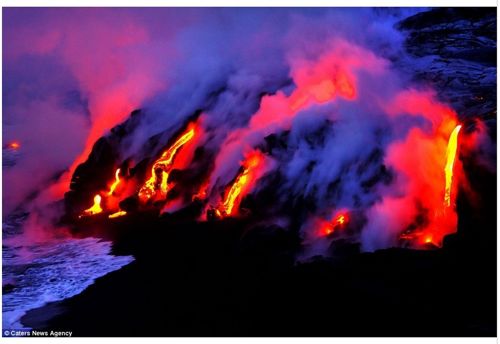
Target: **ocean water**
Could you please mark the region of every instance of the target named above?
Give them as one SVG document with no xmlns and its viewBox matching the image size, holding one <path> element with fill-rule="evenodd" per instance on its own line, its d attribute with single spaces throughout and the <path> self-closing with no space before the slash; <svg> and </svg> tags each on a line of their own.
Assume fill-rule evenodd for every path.
<svg viewBox="0 0 500 344">
<path fill-rule="evenodd" d="M 74 239 L 76 238 L 52 239 L 36 243 L 24 238 L 22 228 L 29 214 L 20 208 L 2 218 L 2 232 L 3 236 L 2 249 L 2 284 L 4 291 L 2 299 L 2 329 L 21 329 L 26 328 L 20 321 L 23 315 L 28 311 L 42 306 L 50 302 L 62 300 L 81 293 L 97 279 L 128 264 L 134 260 L 132 256 L 115 256 L 110 254 L 113 243 L 96 238 Z M 7 169 L 15 166 L 20 155 L 19 151 L 3 146 L 2 168 Z"/>
<path fill-rule="evenodd" d="M 31 245 L 9 245 L 4 243 L 2 253 L 3 261 L 2 286 L 10 285 L 11 290 L 3 294 L 2 307 L 3 318 L 2 325 L 3 329 L 21 329 L 26 328 L 20 321 L 21 317 L 29 310 L 40 307 L 50 302 L 63 300 L 80 293 L 93 283 L 95 279 L 117 270 L 133 261 L 133 256 L 114 256 L 110 254 L 112 243 L 95 238 L 86 238 L 84 239 L 59 239 Z"/>
</svg>

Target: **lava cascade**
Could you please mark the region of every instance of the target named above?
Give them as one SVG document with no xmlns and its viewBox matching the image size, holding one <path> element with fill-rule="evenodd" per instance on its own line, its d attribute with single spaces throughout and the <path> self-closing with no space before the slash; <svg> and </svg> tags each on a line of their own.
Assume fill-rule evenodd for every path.
<svg viewBox="0 0 500 344">
<path fill-rule="evenodd" d="M 258 169 L 262 167 L 265 157 L 260 151 L 254 150 L 248 154 L 242 163 L 243 171 L 238 175 L 233 183 L 226 191 L 223 199 L 219 205 L 215 209 L 215 214 L 219 217 L 224 217 L 231 216 L 235 214 L 244 195 L 248 193 L 255 183 Z"/>
<path fill-rule="evenodd" d="M 174 144 L 164 151 L 159 159 L 154 162 L 151 171 L 151 176 L 144 184 L 139 191 L 138 196 L 143 201 L 149 200 L 159 192 L 164 199 L 168 191 L 168 182 L 169 174 L 172 168 L 173 161 L 178 151 L 188 142 L 192 140 L 195 135 L 195 128 L 194 124 L 190 124 L 185 132 L 176 140 Z"/>
<path fill-rule="evenodd" d="M 453 177 L 453 171 L 454 163 L 456 155 L 458 143 L 457 144 L 458 139 L 458 135 L 462 125 L 457 125 L 451 134 L 449 140 L 446 153 L 447 158 L 446 162 L 445 171 L 446 182 L 445 187 L 445 194 L 444 201 L 446 206 L 449 207 L 451 203 L 451 189 Z"/>
</svg>

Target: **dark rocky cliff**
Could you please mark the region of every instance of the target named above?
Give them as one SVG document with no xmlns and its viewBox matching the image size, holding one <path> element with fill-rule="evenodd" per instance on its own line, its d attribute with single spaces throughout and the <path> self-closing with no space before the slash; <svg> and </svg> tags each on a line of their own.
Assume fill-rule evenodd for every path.
<svg viewBox="0 0 500 344">
<path fill-rule="evenodd" d="M 407 35 L 405 42 L 405 48 L 411 57 L 397 61 L 397 66 L 414 76 L 414 80 L 430 83 L 437 91 L 443 100 L 449 102 L 461 117 L 481 117 L 493 127 L 496 125 L 496 43 L 497 39 L 496 8 L 439 8 L 417 14 L 398 23 L 397 27 Z"/>
</svg>

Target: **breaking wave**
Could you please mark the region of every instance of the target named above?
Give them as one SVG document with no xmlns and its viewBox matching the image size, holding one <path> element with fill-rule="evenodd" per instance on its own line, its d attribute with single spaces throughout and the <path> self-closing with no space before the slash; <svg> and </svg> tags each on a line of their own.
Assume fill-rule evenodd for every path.
<svg viewBox="0 0 500 344">
<path fill-rule="evenodd" d="M 3 246 L 3 288 L 12 290 L 3 293 L 3 329 L 17 329 L 24 328 L 20 320 L 27 311 L 40 307 L 50 302 L 59 301 L 71 297 L 80 293 L 93 283 L 95 279 L 117 270 L 133 261 L 133 256 L 114 256 L 110 254 L 112 243 L 95 238 L 87 238 L 83 239 L 64 239 L 26 246 Z"/>
</svg>

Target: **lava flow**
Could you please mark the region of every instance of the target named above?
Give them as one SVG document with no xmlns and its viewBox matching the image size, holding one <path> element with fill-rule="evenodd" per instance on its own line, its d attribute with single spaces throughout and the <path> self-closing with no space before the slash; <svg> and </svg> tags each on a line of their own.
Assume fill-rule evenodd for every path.
<svg viewBox="0 0 500 344">
<path fill-rule="evenodd" d="M 140 189 L 138 195 L 141 200 L 145 201 L 156 195 L 157 191 L 159 190 L 164 198 L 166 196 L 168 189 L 168 179 L 172 164 L 174 158 L 179 149 L 193 138 L 195 134 L 195 129 L 194 124 L 190 124 L 187 131 L 183 134 L 180 137 L 170 148 L 163 152 L 163 153 L 159 159 L 155 161 L 151 170 L 151 176 Z"/>
<path fill-rule="evenodd" d="M 118 168 L 115 173 L 115 180 L 111 186 L 109 192 L 108 191 L 108 196 L 112 195 L 116 188 L 120 182 L 120 176 L 119 178 L 120 170 L 119 168 Z"/>
<path fill-rule="evenodd" d="M 256 178 L 256 171 L 262 164 L 264 160 L 263 154 L 260 151 L 256 150 L 249 154 L 243 163 L 243 171 L 239 174 L 234 182 L 226 193 L 223 202 L 215 210 L 215 214 L 219 217 L 224 217 L 234 215 L 235 211 L 238 207 L 243 197 L 249 190 L 249 188 Z"/>
<path fill-rule="evenodd" d="M 336 230 L 341 228 L 345 226 L 349 221 L 349 217 L 347 212 L 345 211 L 341 211 L 335 216 L 333 220 L 325 223 L 320 231 L 321 235 L 326 236 L 327 236 L 335 232 Z"/>
<path fill-rule="evenodd" d="M 458 135 L 461 129 L 461 125 L 454 125 L 446 146 L 446 161 L 445 166 L 439 169 L 440 173 L 444 172 L 445 181 L 444 188 L 444 203 L 442 197 L 443 188 L 441 183 L 437 183 L 436 190 L 440 190 L 439 198 L 432 202 L 433 206 L 429 212 L 428 222 L 421 228 L 407 230 L 400 235 L 400 239 L 411 241 L 419 245 L 424 245 L 431 244 L 435 246 L 440 246 L 444 237 L 448 234 L 452 233 L 456 230 L 457 222 L 457 215 L 455 211 L 451 206 L 454 202 L 454 196 L 452 190 L 454 189 L 453 180 L 455 166 L 455 162 L 458 148 Z M 445 149 L 443 146 L 441 152 Z"/>
<path fill-rule="evenodd" d="M 451 190 L 453 175 L 453 168 L 456 155 L 457 147 L 458 135 L 462 125 L 457 125 L 451 134 L 449 140 L 446 152 L 447 158 L 445 169 L 446 184 L 445 185 L 445 194 L 444 198 L 445 206 L 449 207 L 451 203 Z"/>
<path fill-rule="evenodd" d="M 128 213 L 125 211 L 121 210 L 119 211 L 118 211 L 114 213 L 109 215 L 108 218 L 111 218 L 109 219 L 120 217 L 125 215 Z"/>
<path fill-rule="evenodd" d="M 80 218 L 84 216 L 91 216 L 102 212 L 103 210 L 101 206 L 102 197 L 98 194 L 94 196 L 94 202 L 93 206 L 83 211 L 82 215 L 78 216 Z M 106 195 L 111 196 L 120 182 L 119 173 L 120 173 L 120 169 L 118 168 L 115 173 L 115 181 L 114 181 Z M 117 215 L 119 216 L 126 215 L 124 214 L 120 214 L 122 215 Z"/>
<path fill-rule="evenodd" d="M 83 216 L 89 216 L 97 214 L 102 212 L 103 210 L 101 206 L 101 202 L 102 198 L 98 193 L 94 198 L 94 202 L 93 206 L 85 210 L 84 211 L 82 215 L 80 215 L 80 219 Z"/>
<path fill-rule="evenodd" d="M 201 186 L 198 192 L 192 196 L 192 201 L 199 200 L 204 200 L 207 196 L 209 184 L 208 180 L 201 185 Z"/>
</svg>

